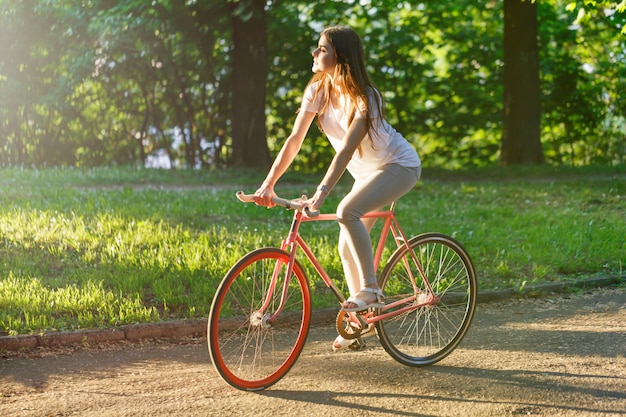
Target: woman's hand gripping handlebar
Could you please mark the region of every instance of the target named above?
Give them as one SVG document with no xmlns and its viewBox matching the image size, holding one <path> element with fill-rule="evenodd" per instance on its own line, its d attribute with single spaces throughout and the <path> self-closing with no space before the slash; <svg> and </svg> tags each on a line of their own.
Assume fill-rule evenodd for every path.
<svg viewBox="0 0 626 417">
<path fill-rule="evenodd" d="M 306 205 L 302 199 L 298 199 L 290 200 L 277 197 L 272 199 L 272 202 L 278 206 L 284 207 L 288 209 L 304 211 L 305 214 L 309 217 L 316 217 L 320 214 L 319 210 L 312 210 Z M 238 191 L 236 195 L 239 200 L 245 203 L 251 203 L 255 202 L 253 194 L 246 194 L 242 191 Z"/>
</svg>

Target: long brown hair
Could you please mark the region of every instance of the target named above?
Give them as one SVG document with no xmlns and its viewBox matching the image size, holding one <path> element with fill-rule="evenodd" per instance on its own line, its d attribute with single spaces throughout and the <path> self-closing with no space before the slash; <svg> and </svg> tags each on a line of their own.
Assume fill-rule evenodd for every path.
<svg viewBox="0 0 626 417">
<path fill-rule="evenodd" d="M 349 115 L 349 124 L 354 119 L 358 103 L 363 103 L 365 107 L 365 116 L 368 134 L 370 133 L 375 122 L 372 118 L 371 104 L 376 105 L 380 119 L 384 118 L 382 98 L 376 87 L 369 77 L 366 70 L 365 57 L 362 42 L 359 36 L 352 28 L 344 26 L 333 26 L 325 29 L 321 34 L 333 47 L 337 63 L 334 76 L 335 82 L 340 88 L 342 93 L 349 97 L 352 104 Z M 331 79 L 324 73 L 317 73 L 309 80 L 309 85 L 319 81 L 316 94 L 324 94 L 323 105 L 318 117 L 322 117 L 330 104 Z M 373 98 L 373 103 L 369 102 L 369 97 Z"/>
</svg>

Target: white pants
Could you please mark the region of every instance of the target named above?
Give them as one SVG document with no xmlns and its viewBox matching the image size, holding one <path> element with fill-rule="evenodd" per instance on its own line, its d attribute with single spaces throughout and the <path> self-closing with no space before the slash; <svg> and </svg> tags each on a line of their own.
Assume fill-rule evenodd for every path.
<svg viewBox="0 0 626 417">
<path fill-rule="evenodd" d="M 395 164 L 390 164 L 374 172 L 366 179 L 355 182 L 351 190 L 338 205 L 337 214 L 340 227 L 340 231 L 338 248 L 350 294 L 353 295 L 366 285 L 370 285 L 376 283 L 376 273 L 374 265 L 372 242 L 369 233 L 374 224 L 376 219 L 360 219 L 363 215 L 371 211 L 379 210 L 397 200 L 408 192 L 415 186 L 421 175 L 421 167 L 405 167 Z"/>
</svg>

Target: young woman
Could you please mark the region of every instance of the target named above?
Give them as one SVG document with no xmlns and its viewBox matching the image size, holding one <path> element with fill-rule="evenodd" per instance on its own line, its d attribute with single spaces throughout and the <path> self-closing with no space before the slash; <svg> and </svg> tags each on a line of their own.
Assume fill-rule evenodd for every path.
<svg viewBox="0 0 626 417">
<path fill-rule="evenodd" d="M 309 128 L 316 115 L 319 126 L 328 138 L 336 152 L 315 194 L 307 202 L 312 209 L 319 209 L 329 193 L 347 169 L 355 180 L 352 189 L 342 200 L 336 210 L 340 227 L 339 250 L 348 287 L 351 295 L 342 306 L 345 311 L 357 311 L 384 306 L 383 295 L 376 280 L 370 232 L 375 219 L 360 219 L 366 212 L 380 209 L 403 196 L 415 186 L 421 175 L 421 163 L 418 154 L 402 135 L 392 128 L 383 117 L 383 98 L 367 75 L 362 42 L 357 33 L 349 27 L 335 26 L 325 29 L 320 36 L 318 46 L 313 52 L 313 76 L 305 90 L 300 110 L 297 115 L 292 131 L 275 160 L 265 180 L 255 194 L 255 204 L 271 207 L 275 184 L 288 168 L 299 151 Z M 333 345 L 335 350 L 353 343 L 339 336 Z"/>
</svg>

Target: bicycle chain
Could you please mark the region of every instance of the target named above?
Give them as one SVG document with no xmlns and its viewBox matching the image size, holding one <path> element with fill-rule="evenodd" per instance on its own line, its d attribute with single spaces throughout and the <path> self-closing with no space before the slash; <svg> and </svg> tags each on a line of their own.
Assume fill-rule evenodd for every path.
<svg viewBox="0 0 626 417">
<path fill-rule="evenodd" d="M 373 329 L 366 329 L 365 331 L 361 328 L 359 323 L 355 323 L 350 317 L 349 313 L 340 310 L 337 316 L 336 323 L 336 328 L 339 334 L 344 338 L 349 340 L 359 338 L 362 334 L 367 333 Z M 390 317 L 385 321 L 391 322 L 403 319 L 408 315 L 415 311 L 411 310 L 398 315 Z M 359 314 L 372 314 L 367 312 L 356 313 Z"/>
</svg>

